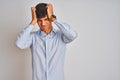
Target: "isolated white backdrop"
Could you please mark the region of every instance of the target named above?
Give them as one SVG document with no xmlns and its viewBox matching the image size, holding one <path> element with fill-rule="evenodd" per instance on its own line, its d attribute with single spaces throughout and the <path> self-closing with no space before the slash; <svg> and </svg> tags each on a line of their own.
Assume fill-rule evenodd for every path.
<svg viewBox="0 0 120 80">
<path fill-rule="evenodd" d="M 35 5 L 40 2 L 45 2 L 52 3 L 54 7 L 55 14 L 57 15 L 58 19 L 69 23 L 73 29 L 77 31 L 78 32 L 78 36 L 76 40 L 69 44 L 68 45 L 66 53 L 65 62 L 65 80 L 120 80 L 120 0 L 58 0 L 7 0 L 1 0 L 0 3 L 0 80 L 30 80 L 32 79 L 31 74 L 31 54 L 29 49 L 23 50 L 18 49 L 15 45 L 15 40 L 18 34 L 24 27 L 30 23 L 31 18 L 31 14 L 30 7 Z"/>
</svg>

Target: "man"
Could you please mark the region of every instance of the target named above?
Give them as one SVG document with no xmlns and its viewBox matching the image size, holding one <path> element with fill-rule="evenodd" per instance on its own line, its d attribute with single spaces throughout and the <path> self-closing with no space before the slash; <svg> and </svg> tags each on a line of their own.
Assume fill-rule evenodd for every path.
<svg viewBox="0 0 120 80">
<path fill-rule="evenodd" d="M 65 56 L 66 44 L 69 43 L 75 39 L 77 35 L 75 31 L 73 31 L 67 23 L 65 23 L 58 21 L 55 15 L 53 15 L 53 9 L 52 4 L 40 3 L 35 7 L 32 7 L 31 9 L 32 15 L 32 19 L 29 25 L 23 29 L 23 30 L 19 35 L 17 38 L 16 43 L 17 46 L 22 49 L 29 48 L 31 49 L 32 55 L 32 77 L 33 79 L 31 80 L 64 80 L 64 60 Z M 37 32 L 32 32 L 33 28 L 36 23 L 37 23 L 40 29 L 41 30 L 35 31 Z M 52 22 L 57 25 L 58 29 L 54 29 L 52 25 Z"/>
</svg>

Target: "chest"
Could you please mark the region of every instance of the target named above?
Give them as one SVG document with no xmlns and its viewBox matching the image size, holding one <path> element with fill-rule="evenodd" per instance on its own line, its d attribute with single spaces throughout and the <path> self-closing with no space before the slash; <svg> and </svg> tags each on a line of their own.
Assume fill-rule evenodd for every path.
<svg viewBox="0 0 120 80">
<path fill-rule="evenodd" d="M 65 47 L 66 45 L 62 40 L 61 36 L 57 34 L 55 36 L 51 37 L 47 36 L 43 37 L 37 35 L 34 37 L 32 47 L 35 48 L 39 48 L 39 51 L 41 49 L 45 51 L 46 50 L 50 51 L 57 50 L 58 50 Z"/>
</svg>

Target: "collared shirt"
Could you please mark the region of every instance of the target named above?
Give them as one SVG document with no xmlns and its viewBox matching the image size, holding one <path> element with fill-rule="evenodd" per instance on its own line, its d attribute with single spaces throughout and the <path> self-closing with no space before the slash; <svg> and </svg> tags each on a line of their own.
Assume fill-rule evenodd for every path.
<svg viewBox="0 0 120 80">
<path fill-rule="evenodd" d="M 53 27 L 52 31 L 48 34 L 45 34 L 43 31 L 39 30 L 36 32 L 32 32 L 32 31 L 34 27 L 33 25 L 29 25 L 23 29 L 19 35 L 16 40 L 16 44 L 19 48 L 23 49 L 28 48 L 30 48 L 32 53 L 32 80 L 64 80 L 64 61 L 66 48 L 66 44 L 69 43 L 75 39 L 77 35 L 77 33 L 71 29 L 69 25 L 66 23 L 61 22 L 57 20 L 56 19 L 53 23 L 58 27 L 58 29 L 54 29 Z"/>
</svg>

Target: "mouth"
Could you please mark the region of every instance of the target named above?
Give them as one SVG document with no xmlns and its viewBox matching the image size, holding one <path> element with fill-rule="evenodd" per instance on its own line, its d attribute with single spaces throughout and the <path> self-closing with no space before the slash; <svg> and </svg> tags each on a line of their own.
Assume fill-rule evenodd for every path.
<svg viewBox="0 0 120 80">
<path fill-rule="evenodd" d="M 48 26 L 42 26 L 42 28 L 46 28 Z"/>
<path fill-rule="evenodd" d="M 41 27 L 45 27 L 47 26 L 43 26 Z"/>
<path fill-rule="evenodd" d="M 41 26 L 42 29 L 46 29 L 48 27 L 46 26 Z"/>
</svg>

